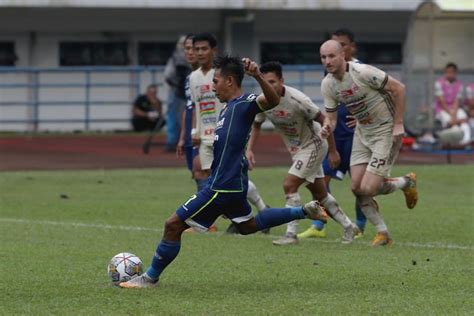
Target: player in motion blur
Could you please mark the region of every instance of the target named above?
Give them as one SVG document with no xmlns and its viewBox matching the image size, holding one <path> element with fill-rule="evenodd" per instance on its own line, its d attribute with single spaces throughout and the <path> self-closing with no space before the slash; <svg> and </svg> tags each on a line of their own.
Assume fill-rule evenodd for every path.
<svg viewBox="0 0 474 316">
<path fill-rule="evenodd" d="M 356 121 L 344 105 L 339 105 L 337 110 L 338 116 L 337 123 L 334 132 L 335 148 L 329 148 L 328 155 L 323 163 L 323 168 L 328 191 L 330 191 L 330 182 L 332 178 L 342 180 L 344 176 L 350 169 L 350 161 L 354 132 Z M 345 57 L 345 61 L 359 62 L 355 57 L 356 46 L 354 34 L 349 29 L 338 29 L 332 35 L 332 39 L 337 41 L 341 44 Z M 322 238 L 326 238 L 326 232 L 324 223 L 317 221 L 313 221 L 312 225 L 305 231 L 297 235 L 298 238 L 309 238 L 313 237 Z M 356 198 L 355 206 L 356 218 L 355 222 L 360 232 L 358 236 L 362 236 L 367 220 L 360 207 Z"/>
<path fill-rule="evenodd" d="M 335 198 L 327 192 L 322 165 L 328 150 L 328 142 L 320 137 L 320 127 L 324 122 L 324 115 L 308 96 L 296 89 L 284 84 L 281 64 L 277 62 L 268 62 L 259 67 L 264 77 L 273 87 L 280 96 L 280 103 L 272 109 L 256 115 L 247 151 L 247 157 L 252 168 L 255 164 L 254 148 L 260 133 L 262 123 L 268 118 L 273 124 L 281 136 L 288 150 L 292 157 L 293 163 L 283 183 L 286 203 L 286 207 L 296 207 L 302 205 L 298 190 L 304 183 L 311 193 L 314 200 L 318 200 L 325 208 L 331 217 L 344 228 L 343 243 L 351 243 L 359 231 L 339 206 Z M 285 235 L 280 239 L 273 241 L 274 245 L 288 245 L 298 243 L 297 232 L 298 220 L 289 223 Z M 329 134 L 329 142 L 331 149 L 335 150 L 334 138 Z"/>
<path fill-rule="evenodd" d="M 321 60 L 328 74 L 322 81 L 321 91 L 324 98 L 328 123 L 323 126 L 321 133 L 322 137 L 328 137 L 335 127 L 337 120 L 337 108 L 340 103 L 344 104 L 357 121 L 354 137 L 351 158 L 351 164 L 352 190 L 359 202 L 360 207 L 367 218 L 376 228 L 377 233 L 372 242 L 372 246 L 391 245 L 392 241 L 385 223 L 381 215 L 377 204 L 373 197 L 380 194 L 389 194 L 398 189 L 403 190 L 408 208 L 414 208 L 418 199 L 418 194 L 416 186 L 416 173 L 410 173 L 405 176 L 396 178 L 389 178 L 389 174 L 398 154 L 401 144 L 401 139 L 404 133 L 403 118 L 405 107 L 405 89 L 404 85 L 381 70 L 369 65 L 347 62 L 344 57 L 344 52 L 340 43 L 334 40 L 328 40 L 320 48 Z"/>
<path fill-rule="evenodd" d="M 265 80 L 256 63 L 246 58 L 241 61 L 234 57 L 220 57 L 215 60 L 215 72 L 213 80 L 213 88 L 219 100 L 226 103 L 219 115 L 214 138 L 214 158 L 211 169 L 212 174 L 205 188 L 189 198 L 166 222 L 163 239 L 158 246 L 151 265 L 146 273 L 127 282 L 119 283 L 122 288 L 140 288 L 151 287 L 156 285 L 162 272 L 176 257 L 180 251 L 181 236 L 184 230 L 191 226 L 205 232 L 218 216 L 223 214 L 236 224 L 241 234 L 251 234 L 263 229 L 283 224 L 296 219 L 309 218 L 326 220 L 327 216 L 324 210 L 317 201 L 309 202 L 302 207 L 284 208 L 270 208 L 263 211 L 254 217 L 246 198 L 248 162 L 244 154 L 248 136 L 253 122 L 257 113 L 269 110 L 279 104 L 280 97 L 269 83 Z M 241 85 L 244 74 L 244 70 L 249 75 L 255 78 L 264 93 L 258 96 L 251 94 L 242 94 Z"/>
<path fill-rule="evenodd" d="M 195 36 L 193 40 L 193 48 L 200 67 L 191 73 L 189 81 L 191 104 L 194 104 L 195 112 L 193 126 L 195 131 L 191 131 L 192 143 L 199 148 L 198 153 L 194 155 L 193 164 L 193 176 L 197 184 L 198 191 L 205 187 L 211 172 L 211 167 L 214 157 L 213 151 L 214 131 L 216 127 L 218 115 L 223 106 L 212 90 L 212 82 L 214 73 L 213 62 L 217 49 L 217 41 L 214 35 L 207 33 L 203 33 Z M 251 180 L 248 184 L 248 199 L 259 211 L 263 210 L 266 206 L 255 185 Z M 227 231 L 231 232 L 235 232 L 235 228 L 232 224 Z M 270 231 L 266 230 L 263 232 L 267 233 Z"/>
</svg>

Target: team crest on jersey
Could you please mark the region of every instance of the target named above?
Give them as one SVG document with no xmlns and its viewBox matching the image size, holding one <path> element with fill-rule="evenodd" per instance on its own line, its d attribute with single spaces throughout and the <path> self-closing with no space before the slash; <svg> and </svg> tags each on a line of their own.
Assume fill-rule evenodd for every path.
<svg viewBox="0 0 474 316">
<path fill-rule="evenodd" d="M 204 84 L 206 85 L 201 85 L 200 88 L 200 93 L 202 94 L 207 93 L 211 91 L 211 88 L 209 84 Z"/>
</svg>

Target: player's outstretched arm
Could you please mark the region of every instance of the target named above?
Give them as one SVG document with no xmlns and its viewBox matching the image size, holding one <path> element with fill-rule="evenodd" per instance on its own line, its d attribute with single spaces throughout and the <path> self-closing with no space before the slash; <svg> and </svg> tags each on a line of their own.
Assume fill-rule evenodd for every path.
<svg viewBox="0 0 474 316">
<path fill-rule="evenodd" d="M 392 97 L 395 109 L 394 118 L 394 128 L 392 134 L 395 139 L 404 135 L 404 128 L 403 123 L 405 110 L 406 98 L 406 92 L 405 85 L 399 81 L 388 75 L 388 80 L 383 89 L 389 93 Z"/>
<path fill-rule="evenodd" d="M 321 129 L 321 136 L 326 139 L 332 134 L 335 128 L 337 121 L 337 112 L 333 111 L 335 112 L 327 112 L 325 118 L 324 117 L 324 122 Z"/>
<path fill-rule="evenodd" d="M 254 77 L 259 84 L 263 93 L 263 96 L 262 94 L 258 96 L 257 101 L 262 110 L 265 111 L 271 109 L 276 106 L 280 103 L 280 97 L 272 86 L 264 79 L 263 75 L 260 71 L 258 64 L 248 58 L 243 58 L 242 60 L 246 74 Z"/>
<path fill-rule="evenodd" d="M 339 153 L 338 153 L 335 141 L 334 135 L 331 131 L 327 137 L 328 147 L 328 161 L 331 168 L 333 169 L 337 168 L 340 164 L 341 160 Z M 327 124 L 330 122 L 326 122 L 326 116 L 321 112 L 319 112 L 314 120 L 320 124 L 323 128 L 325 126 L 325 122 Z"/>
</svg>

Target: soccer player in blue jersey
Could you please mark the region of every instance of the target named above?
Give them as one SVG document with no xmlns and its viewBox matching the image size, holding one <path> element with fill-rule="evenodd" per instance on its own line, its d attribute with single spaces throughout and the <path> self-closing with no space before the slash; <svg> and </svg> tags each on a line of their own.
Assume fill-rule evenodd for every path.
<svg viewBox="0 0 474 316">
<path fill-rule="evenodd" d="M 352 116 L 345 106 L 338 106 L 337 124 L 333 133 L 336 145 L 336 150 L 328 150 L 328 155 L 324 161 L 323 166 L 326 183 L 329 191 L 329 185 L 332 178 L 342 181 L 346 173 L 350 171 L 350 159 L 354 134 L 354 128 L 356 124 L 356 120 Z M 355 55 L 356 47 L 354 34 L 349 29 L 338 29 L 332 35 L 332 39 L 338 41 L 341 45 L 344 52 L 345 61 L 359 62 L 353 56 Z M 298 238 L 304 238 L 317 237 L 322 238 L 326 237 L 325 224 L 320 221 L 313 221 L 312 226 L 302 233 L 298 234 Z M 362 235 L 366 225 L 367 220 L 356 200 L 355 205 L 356 215 L 356 219 L 355 223 L 360 231 L 360 236 Z"/>
<path fill-rule="evenodd" d="M 143 288 L 156 286 L 163 270 L 175 259 L 179 252 L 181 244 L 181 235 L 189 226 L 205 232 L 218 216 L 224 215 L 237 225 L 240 233 L 246 235 L 271 227 L 283 224 L 296 219 L 310 218 L 326 221 L 328 216 L 317 201 L 311 201 L 302 207 L 286 208 L 270 208 L 263 211 L 254 217 L 246 196 L 248 180 L 247 176 L 248 164 L 245 154 L 245 150 L 250 130 L 256 114 L 270 109 L 279 104 L 280 100 L 279 96 L 269 83 L 265 80 L 256 63 L 246 58 L 242 60 L 235 57 L 218 57 L 215 62 L 216 70 L 213 79 L 213 89 L 220 101 L 226 103 L 219 115 L 213 144 L 214 158 L 211 168 L 211 176 L 205 188 L 191 197 L 166 221 L 164 235 L 153 256 L 151 265 L 144 274 L 129 281 L 120 283 L 121 288 Z M 263 94 L 257 96 L 253 94 L 243 94 L 241 88 L 244 72 L 253 77 L 259 84 Z"/>
</svg>

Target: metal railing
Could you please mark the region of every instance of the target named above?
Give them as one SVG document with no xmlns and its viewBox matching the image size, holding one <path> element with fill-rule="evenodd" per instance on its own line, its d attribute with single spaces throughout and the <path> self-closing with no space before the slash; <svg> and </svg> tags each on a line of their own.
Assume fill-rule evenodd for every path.
<svg viewBox="0 0 474 316">
<path fill-rule="evenodd" d="M 35 131 L 41 130 L 41 124 L 61 124 L 78 123 L 83 124 L 82 130 L 90 130 L 92 125 L 96 123 L 120 123 L 125 129 L 129 127 L 131 105 L 136 96 L 140 94 L 145 86 L 152 83 L 162 87 L 164 66 L 143 67 L 139 65 L 129 67 L 72 67 L 50 68 L 28 68 L 0 67 L 0 129 L 7 130 L 13 125 L 23 124 L 20 129 Z M 323 74 L 323 67 L 319 65 L 290 65 L 284 67 L 285 83 L 295 87 L 309 95 L 317 105 L 321 105 L 322 101 L 319 90 Z M 116 110 L 121 106 L 123 115 L 119 117 L 101 117 L 93 114 L 92 109 L 109 107 Z M 116 99 L 104 98 L 104 93 L 100 93 L 101 89 L 111 89 L 120 96 Z M 251 92 L 255 90 L 256 84 L 255 80 L 246 79 L 243 84 L 245 90 Z M 41 115 L 41 111 L 47 108 L 58 109 L 55 115 Z M 400 66 L 396 65 L 383 68 L 389 70 L 400 71 Z M 165 101 L 167 93 L 166 89 L 161 89 L 160 98 Z M 6 113 L 5 108 L 10 108 L 10 113 Z M 125 112 L 122 107 L 128 107 Z M 73 93 L 67 94 L 72 89 Z M 70 110 L 74 107 L 75 111 Z"/>
</svg>

